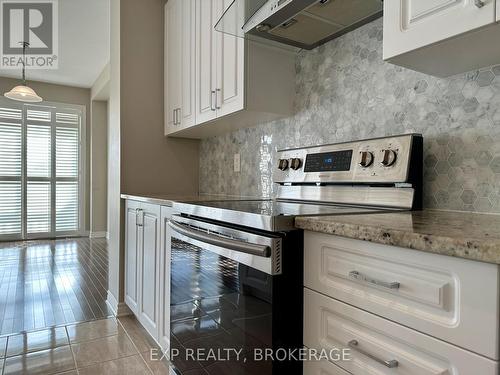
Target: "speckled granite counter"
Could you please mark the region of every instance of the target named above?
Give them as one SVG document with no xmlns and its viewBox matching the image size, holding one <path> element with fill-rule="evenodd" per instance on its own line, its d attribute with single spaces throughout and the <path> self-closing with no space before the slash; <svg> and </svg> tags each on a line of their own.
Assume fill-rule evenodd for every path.
<svg viewBox="0 0 500 375">
<path fill-rule="evenodd" d="M 440 254 L 493 263 L 500 264 L 500 215 L 491 215 L 433 210 L 414 212 L 389 213 L 366 215 L 307 217 L 296 218 L 295 224 L 298 228 L 346 237 Z"/>
</svg>

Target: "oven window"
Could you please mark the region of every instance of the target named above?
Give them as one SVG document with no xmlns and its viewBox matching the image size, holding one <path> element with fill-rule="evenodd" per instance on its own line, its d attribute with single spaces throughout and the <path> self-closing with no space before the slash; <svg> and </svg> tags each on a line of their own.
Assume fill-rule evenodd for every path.
<svg viewBox="0 0 500 375">
<path fill-rule="evenodd" d="M 271 374 L 272 366 L 271 361 L 255 361 L 254 348 L 264 349 L 272 347 L 272 281 L 272 277 L 249 267 L 211 252 L 173 238 L 172 243 L 171 275 L 171 348 L 179 354 L 171 359 L 180 375 L 189 371 L 202 368 L 209 374 Z"/>
</svg>

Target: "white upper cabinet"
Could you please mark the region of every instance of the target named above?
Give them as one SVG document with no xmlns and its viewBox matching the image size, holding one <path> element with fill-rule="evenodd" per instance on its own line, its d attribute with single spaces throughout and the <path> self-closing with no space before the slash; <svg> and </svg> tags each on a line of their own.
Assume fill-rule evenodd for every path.
<svg viewBox="0 0 500 375">
<path fill-rule="evenodd" d="M 496 51 L 492 47 L 500 36 L 500 27 L 495 22 L 497 18 L 495 0 L 385 0 L 384 5 L 384 59 L 389 61 L 412 69 L 439 76 L 447 76 L 465 71 L 498 63 L 500 52 Z"/>
<path fill-rule="evenodd" d="M 196 93 L 195 105 L 196 119 L 198 123 L 206 122 L 215 119 L 217 115 L 215 104 L 215 99 L 217 82 L 216 55 L 216 45 L 217 33 L 214 28 L 217 19 L 218 7 L 220 0 L 196 0 L 196 24 L 195 33 L 196 37 L 195 52 L 195 60 L 196 64 L 195 71 Z"/>
<path fill-rule="evenodd" d="M 244 82 L 245 78 L 244 73 L 245 64 L 244 57 L 245 40 L 234 36 L 216 31 L 216 53 L 217 63 L 216 94 L 217 116 L 221 117 L 244 109 Z M 222 11 L 226 9 L 232 2 L 232 0 L 218 0 L 220 10 L 217 19 L 222 15 Z"/>
<path fill-rule="evenodd" d="M 194 31 L 195 17 L 195 0 L 169 0 L 165 7 L 165 126 L 167 132 L 190 126 L 195 123 L 195 35 Z"/>
<path fill-rule="evenodd" d="M 292 114 L 295 78 L 295 51 L 257 43 L 216 30 L 215 26 L 225 10 L 231 5 L 232 0 L 186 0 L 191 11 L 177 10 L 178 3 L 185 0 L 169 0 L 166 7 L 165 64 L 165 134 L 171 136 L 193 138 L 202 138 L 269 121 Z M 182 60 L 176 57 L 177 51 L 184 48 Z M 180 48 L 177 43 L 179 39 L 170 35 L 182 34 Z M 176 99 L 176 92 L 182 91 L 182 100 Z M 171 20 L 172 15 L 180 14 L 179 20 Z M 193 41 L 194 48 L 184 46 Z"/>
</svg>

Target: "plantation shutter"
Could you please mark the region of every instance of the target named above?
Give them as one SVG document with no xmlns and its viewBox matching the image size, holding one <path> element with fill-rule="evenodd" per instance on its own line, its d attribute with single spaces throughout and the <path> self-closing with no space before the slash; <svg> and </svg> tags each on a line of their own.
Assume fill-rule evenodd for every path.
<svg viewBox="0 0 500 375">
<path fill-rule="evenodd" d="M 62 235 L 73 235 L 81 232 L 82 194 L 81 156 L 82 150 L 81 143 L 82 111 L 71 106 L 61 105 L 51 106 L 20 104 L 1 99 L 0 104 L 0 240 L 11 239 L 37 238 Z"/>
<path fill-rule="evenodd" d="M 22 107 L 18 106 L 7 106 L 0 105 L 0 236 L 10 237 L 15 238 L 21 235 L 22 227 L 22 124 Z"/>
</svg>

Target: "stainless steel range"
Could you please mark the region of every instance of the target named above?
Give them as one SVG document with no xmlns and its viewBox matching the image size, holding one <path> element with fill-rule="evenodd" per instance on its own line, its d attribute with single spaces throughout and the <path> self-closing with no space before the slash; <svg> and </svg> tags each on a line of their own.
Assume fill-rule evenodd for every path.
<svg viewBox="0 0 500 375">
<path fill-rule="evenodd" d="M 243 200 L 173 203 L 175 213 L 169 223 L 172 243 L 171 296 L 172 328 L 171 345 L 182 353 L 199 347 L 212 348 L 226 347 L 234 349 L 233 356 L 227 361 L 217 358 L 211 360 L 178 358 L 172 359 L 177 372 L 182 375 L 189 369 L 201 367 L 209 374 L 301 374 L 301 362 L 291 359 L 282 361 L 273 357 L 263 360 L 257 354 L 266 349 L 274 353 L 282 350 L 302 347 L 302 263 L 303 249 L 302 232 L 294 229 L 294 217 L 308 215 L 357 215 L 374 214 L 391 210 L 414 210 L 422 208 L 422 155 L 423 139 L 418 133 L 399 136 L 279 151 L 273 179 L 277 186 L 276 198 L 267 200 Z"/>
</svg>

